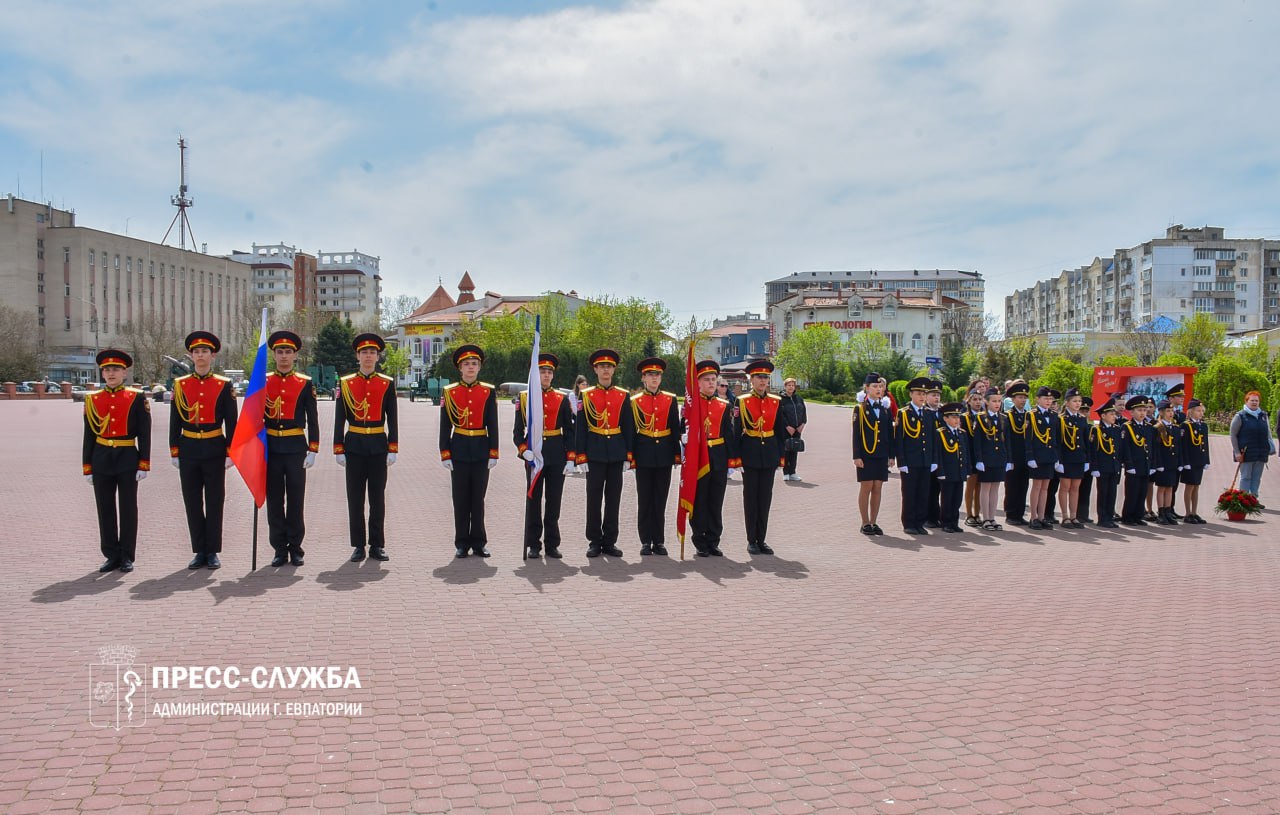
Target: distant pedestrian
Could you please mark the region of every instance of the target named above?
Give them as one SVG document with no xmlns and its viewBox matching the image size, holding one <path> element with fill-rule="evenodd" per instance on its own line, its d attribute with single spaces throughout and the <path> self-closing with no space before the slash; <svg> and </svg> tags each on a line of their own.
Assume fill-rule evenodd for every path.
<svg viewBox="0 0 1280 815">
<path fill-rule="evenodd" d="M 1260 393 L 1251 390 L 1246 396 L 1242 410 L 1236 413 L 1231 422 L 1230 433 L 1234 459 L 1240 463 L 1239 488 L 1256 496 L 1260 485 L 1262 473 L 1270 456 L 1276 453 L 1267 412 L 1260 408 Z"/>
<path fill-rule="evenodd" d="M 784 381 L 784 392 L 781 398 L 781 423 L 785 429 L 786 434 L 783 439 L 784 458 L 783 481 L 802 481 L 801 477 L 796 473 L 798 454 L 804 450 L 804 441 L 801 435 L 807 422 L 807 412 L 804 400 L 797 392 L 797 382 L 795 378 L 788 377 Z"/>
</svg>

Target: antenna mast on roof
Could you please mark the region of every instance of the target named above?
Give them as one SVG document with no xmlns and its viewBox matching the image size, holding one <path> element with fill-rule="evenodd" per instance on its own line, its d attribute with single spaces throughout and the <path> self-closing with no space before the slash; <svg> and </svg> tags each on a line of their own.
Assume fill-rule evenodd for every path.
<svg viewBox="0 0 1280 815">
<path fill-rule="evenodd" d="M 185 237 L 190 233 L 195 246 L 194 236 L 187 214 L 187 209 L 195 204 L 188 194 L 188 188 L 185 177 L 187 165 L 185 155 L 187 146 L 184 138 L 180 135 L 178 143 L 180 150 L 180 184 L 178 194 L 171 197 L 171 204 L 179 209 L 164 236 L 161 243 L 165 243 L 175 224 L 179 227 L 179 242 L 180 248 L 185 249 Z"/>
</svg>

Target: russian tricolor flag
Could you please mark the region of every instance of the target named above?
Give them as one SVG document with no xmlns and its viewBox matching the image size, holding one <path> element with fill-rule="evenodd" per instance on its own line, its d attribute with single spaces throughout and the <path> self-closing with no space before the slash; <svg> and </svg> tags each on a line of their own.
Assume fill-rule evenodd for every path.
<svg viewBox="0 0 1280 815">
<path fill-rule="evenodd" d="M 250 378 L 229 451 L 229 455 L 253 496 L 255 505 L 260 508 L 265 503 L 266 491 L 266 434 L 264 425 L 265 409 L 265 381 L 267 362 L 267 309 L 263 308 L 260 339 Z"/>
</svg>

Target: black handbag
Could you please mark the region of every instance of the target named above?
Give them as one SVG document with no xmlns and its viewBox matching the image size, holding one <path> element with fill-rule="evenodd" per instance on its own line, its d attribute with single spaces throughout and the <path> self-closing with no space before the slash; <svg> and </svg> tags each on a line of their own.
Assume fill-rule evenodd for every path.
<svg viewBox="0 0 1280 815">
<path fill-rule="evenodd" d="M 784 440 L 784 452 L 804 452 L 805 448 L 805 441 L 801 438 L 793 437 L 789 437 Z"/>
</svg>

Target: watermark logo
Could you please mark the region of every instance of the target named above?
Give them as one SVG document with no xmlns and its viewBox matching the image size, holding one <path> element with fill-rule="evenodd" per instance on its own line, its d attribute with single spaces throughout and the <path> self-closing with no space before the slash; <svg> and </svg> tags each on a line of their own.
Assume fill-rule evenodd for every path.
<svg viewBox="0 0 1280 815">
<path fill-rule="evenodd" d="M 135 664 L 137 650 L 127 645 L 113 645 L 98 649 L 99 662 L 90 664 L 90 723 L 95 727 L 121 729 L 125 727 L 138 727 L 145 723 L 147 714 L 147 666 Z"/>
</svg>

